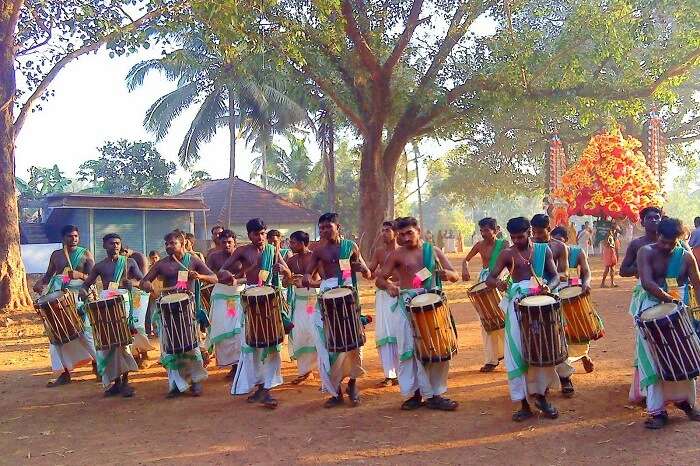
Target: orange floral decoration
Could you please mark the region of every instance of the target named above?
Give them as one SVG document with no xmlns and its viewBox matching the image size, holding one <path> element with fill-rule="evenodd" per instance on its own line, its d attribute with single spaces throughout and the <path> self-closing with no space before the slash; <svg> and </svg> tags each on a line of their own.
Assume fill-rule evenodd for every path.
<svg viewBox="0 0 700 466">
<path fill-rule="evenodd" d="M 624 138 L 618 128 L 610 132 L 594 136 L 590 141 L 579 160 L 563 176 L 562 187 L 556 190 L 552 195 L 567 202 L 569 215 L 588 215 L 618 219 L 627 218 L 636 223 L 639 219 L 639 211 L 648 206 L 661 206 L 663 201 L 660 187 L 656 178 L 646 163 L 646 159 L 640 149 L 642 144 L 633 137 Z"/>
</svg>

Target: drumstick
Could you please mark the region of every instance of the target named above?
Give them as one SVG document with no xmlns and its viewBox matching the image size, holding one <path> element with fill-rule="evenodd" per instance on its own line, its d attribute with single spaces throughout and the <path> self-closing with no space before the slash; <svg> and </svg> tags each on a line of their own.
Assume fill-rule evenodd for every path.
<svg viewBox="0 0 700 466">
<path fill-rule="evenodd" d="M 69 267 L 72 272 L 74 270 L 72 265 L 70 259 L 69 255 L 67 251 L 67 247 L 64 245 L 62 249 L 65 257 L 67 261 Z"/>
</svg>

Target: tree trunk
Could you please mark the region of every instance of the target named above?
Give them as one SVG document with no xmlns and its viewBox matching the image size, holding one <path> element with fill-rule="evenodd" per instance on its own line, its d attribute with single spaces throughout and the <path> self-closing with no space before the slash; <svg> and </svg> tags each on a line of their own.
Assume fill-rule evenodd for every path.
<svg viewBox="0 0 700 466">
<path fill-rule="evenodd" d="M 334 120 L 329 123 L 330 129 L 328 145 L 326 157 L 326 169 L 328 205 L 329 212 L 334 212 L 336 208 L 336 189 L 335 166 L 335 129 Z"/>
<path fill-rule="evenodd" d="M 229 160 L 229 178 L 232 182 L 235 176 L 236 154 L 236 132 L 235 109 L 235 98 L 234 91 L 230 86 L 228 89 L 228 127 L 230 135 Z"/>
<path fill-rule="evenodd" d="M 13 107 L 16 89 L 14 46 L 14 32 L 22 1 L 6 4 L 0 22 L 0 210 L 0 261 L 0 312 L 16 309 L 31 308 L 32 302 L 29 293 L 25 271 L 21 257 L 18 206 L 15 187 L 15 169 L 14 158 L 15 140 Z"/>
<path fill-rule="evenodd" d="M 387 216 L 390 203 L 388 193 L 393 191 L 393 177 L 387 177 L 384 171 L 383 160 L 383 149 L 380 135 L 373 137 L 366 137 L 362 150 L 361 168 L 360 172 L 359 215 L 360 234 L 361 240 L 359 245 L 363 254 L 368 258 L 375 238 L 377 237 L 382 223 Z"/>
</svg>

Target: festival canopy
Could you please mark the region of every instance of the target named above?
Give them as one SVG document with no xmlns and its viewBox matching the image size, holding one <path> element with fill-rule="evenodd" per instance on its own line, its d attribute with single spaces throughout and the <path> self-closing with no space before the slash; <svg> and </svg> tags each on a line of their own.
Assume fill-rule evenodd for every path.
<svg viewBox="0 0 700 466">
<path fill-rule="evenodd" d="M 625 138 L 618 128 L 610 132 L 593 136 L 579 160 L 563 175 L 561 188 L 553 192 L 554 196 L 568 203 L 568 214 L 573 215 L 590 215 L 603 218 L 610 217 L 614 219 L 628 218 L 636 223 L 639 219 L 639 211 L 645 207 L 662 205 L 661 189 L 654 175 L 646 163 L 646 159 L 640 149 L 641 143 L 636 139 L 631 137 Z"/>
</svg>

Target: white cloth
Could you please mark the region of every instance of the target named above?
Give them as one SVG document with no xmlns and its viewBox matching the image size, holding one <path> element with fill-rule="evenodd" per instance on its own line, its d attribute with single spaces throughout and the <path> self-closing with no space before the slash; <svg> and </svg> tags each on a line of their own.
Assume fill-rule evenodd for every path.
<svg viewBox="0 0 700 466">
<path fill-rule="evenodd" d="M 543 395 L 548 388 L 555 389 L 561 385 L 555 367 L 540 367 L 521 365 L 516 361 L 523 355 L 521 335 L 519 324 L 514 305 L 517 298 L 522 295 L 514 293 L 511 299 L 506 294 L 499 305 L 506 314 L 506 341 L 504 347 L 504 356 L 508 377 L 509 390 L 512 401 L 520 401 L 526 399 L 528 395 L 536 394 Z M 511 285 L 519 289 L 525 290 L 530 287 L 530 279 Z"/>
<path fill-rule="evenodd" d="M 243 312 L 240 299 L 240 293 L 246 287 L 242 285 L 231 286 L 217 283 L 213 288 L 211 298 L 210 327 L 207 334 L 207 348 L 214 352 L 217 366 L 224 367 L 237 364 L 240 358 L 242 331 L 241 327 Z"/>
<path fill-rule="evenodd" d="M 501 329 L 490 332 L 486 332 L 482 326 L 480 326 L 482 340 L 483 344 L 484 360 L 484 364 L 498 365 L 500 360 L 504 358 L 504 329 Z"/>
<path fill-rule="evenodd" d="M 96 355 L 92 333 L 88 318 L 84 315 L 83 319 L 85 330 L 78 338 L 65 344 L 59 345 L 50 344 L 49 349 L 52 371 L 62 371 L 66 370 L 70 371 L 77 367 L 88 364 L 92 361 L 96 360 Z"/>
<path fill-rule="evenodd" d="M 170 354 L 165 351 L 167 344 L 167 332 L 161 330 L 159 341 L 160 341 L 161 361 L 167 372 L 168 380 L 169 390 L 176 388 L 182 393 L 189 389 L 192 383 L 199 383 L 205 380 L 209 376 L 203 365 L 203 361 L 200 348 L 199 347 L 181 354 Z"/>
<path fill-rule="evenodd" d="M 447 381 L 449 369 L 449 361 L 424 363 L 419 359 L 414 349 L 414 335 L 410 317 L 406 310 L 406 305 L 418 290 L 402 290 L 399 306 L 402 318 L 400 326 L 397 330 L 397 344 L 399 356 L 398 379 L 401 393 L 404 398 L 411 398 L 418 389 L 423 398 L 428 398 L 444 394 L 447 390 Z"/>
<path fill-rule="evenodd" d="M 321 313 L 317 312 L 314 316 L 316 329 L 316 346 L 318 354 L 318 363 L 319 373 L 322 384 L 322 389 L 334 397 L 338 396 L 338 389 L 342 381 L 346 378 L 356 379 L 364 375 L 365 371 L 362 366 L 362 349 L 361 347 L 351 351 L 340 353 L 329 353 L 323 338 L 323 322 L 321 318 Z M 321 282 L 320 289 L 321 293 L 331 288 L 338 286 L 338 278 L 334 278 L 326 279 Z"/>
<path fill-rule="evenodd" d="M 590 343 L 568 343 L 568 356 L 566 360 L 560 364 L 556 366 L 557 375 L 561 378 L 570 378 L 575 372 L 574 363 L 588 356 L 590 348 Z"/>
<path fill-rule="evenodd" d="M 122 296 L 127 317 L 132 316 L 133 325 L 137 332 L 133 337 L 132 350 L 138 353 L 144 353 L 154 349 L 146 335 L 145 328 L 145 322 L 149 301 L 150 294 L 135 288 L 132 291 L 132 296 L 130 296 L 129 291 L 125 289 L 111 290 L 102 290 L 99 295 L 100 299 L 105 299 L 113 296 L 115 292 Z M 132 302 L 134 305 L 132 309 Z"/>
<path fill-rule="evenodd" d="M 318 356 L 316 346 L 317 337 L 316 339 L 317 330 L 315 326 L 316 316 L 319 312 L 317 305 L 317 290 L 313 288 L 294 289 L 294 302 L 292 306 L 292 321 L 294 326 L 289 335 L 289 345 L 291 358 L 297 361 L 298 375 L 305 375 L 318 367 Z"/>
<path fill-rule="evenodd" d="M 116 347 L 106 351 L 97 351 L 97 355 L 98 371 L 101 377 L 102 383 L 104 387 L 108 387 L 110 383 L 124 374 L 130 372 L 139 370 L 128 345 L 123 347 Z"/>
<path fill-rule="evenodd" d="M 375 315 L 376 331 L 375 338 L 385 378 L 397 378 L 397 372 L 399 361 L 397 345 L 397 333 L 403 319 L 402 312 L 398 305 L 398 298 L 391 297 L 385 290 L 377 290 L 375 296 Z"/>
</svg>

